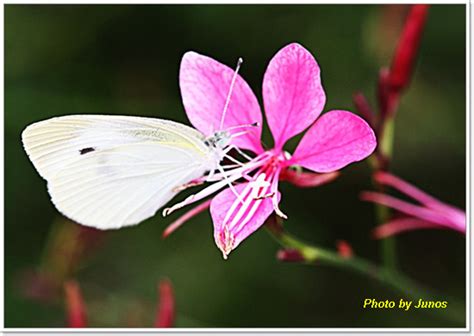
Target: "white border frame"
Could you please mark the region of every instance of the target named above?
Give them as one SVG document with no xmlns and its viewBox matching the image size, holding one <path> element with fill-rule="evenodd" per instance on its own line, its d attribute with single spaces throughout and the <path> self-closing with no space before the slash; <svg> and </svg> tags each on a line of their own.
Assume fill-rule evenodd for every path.
<svg viewBox="0 0 474 336">
<path fill-rule="evenodd" d="M 55 0 L 45 1 L 22 1 L 10 0 L 3 1 L 0 10 L 1 29 L 4 41 L 4 5 L 15 4 L 112 4 L 130 4 L 134 5 L 145 4 L 177 4 L 181 5 L 192 4 L 287 4 L 291 5 L 304 4 L 387 4 L 411 4 L 416 3 L 453 5 L 462 4 L 466 6 L 466 216 L 467 221 L 466 230 L 466 327 L 462 328 L 76 328 L 5 328 L 4 323 L 4 249 L 0 248 L 0 297 L 3 301 L 0 305 L 0 332 L 17 335 L 38 333 L 43 334 L 125 334 L 129 335 L 137 333 L 148 334 L 178 334 L 182 335 L 191 334 L 240 334 L 244 333 L 261 334 L 326 333 L 364 334 L 419 333 L 439 334 L 450 333 L 462 333 L 471 332 L 472 311 L 471 282 L 471 236 L 472 232 L 470 227 L 472 203 L 471 194 L 471 175 L 472 171 L 471 158 L 471 132 L 473 121 L 470 114 L 471 110 L 471 95 L 474 96 L 474 91 L 471 85 L 471 63 L 472 29 L 471 20 L 473 12 L 470 0 L 461 1 L 457 0 L 448 1 L 426 0 L 398 0 L 394 1 L 346 0 L 337 1 L 299 0 L 294 2 L 288 1 L 266 1 L 236 0 L 225 2 L 217 0 L 200 1 L 196 0 L 175 1 L 141 1 L 136 3 L 122 0 L 112 1 L 91 1 L 77 0 L 69 2 Z M 0 140 L 0 152 L 4 161 L 4 113 L 0 122 L 2 136 Z M 0 241 L 4 244 L 4 202 L 1 202 L 0 207 L 2 222 L 0 233 Z M 1 73 L 4 74 L 4 43 L 2 43 L 0 49 L 0 64 Z M 0 85 L 0 100 L 2 112 L 4 111 L 4 79 Z M 4 166 L 1 166 L 0 186 L 4 191 Z"/>
</svg>

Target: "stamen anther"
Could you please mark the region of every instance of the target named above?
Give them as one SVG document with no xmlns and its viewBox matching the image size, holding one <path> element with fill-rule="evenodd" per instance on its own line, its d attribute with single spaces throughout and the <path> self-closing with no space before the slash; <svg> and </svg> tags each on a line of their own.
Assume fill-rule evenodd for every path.
<svg viewBox="0 0 474 336">
<path fill-rule="evenodd" d="M 195 186 L 198 186 L 204 184 L 204 182 L 202 181 L 193 181 L 185 184 L 183 184 L 172 189 L 173 192 L 179 192 Z"/>
<path fill-rule="evenodd" d="M 268 193 L 264 195 L 257 196 L 252 199 L 256 200 L 259 200 L 267 198 L 270 198 L 274 196 L 276 194 L 273 192 L 269 192 L 271 193 Z"/>
<path fill-rule="evenodd" d="M 233 235 L 229 230 L 227 226 L 224 226 L 223 230 L 219 233 L 218 241 L 218 245 L 221 250 L 224 259 L 228 259 L 228 254 L 233 250 L 234 244 L 235 239 Z"/>
</svg>

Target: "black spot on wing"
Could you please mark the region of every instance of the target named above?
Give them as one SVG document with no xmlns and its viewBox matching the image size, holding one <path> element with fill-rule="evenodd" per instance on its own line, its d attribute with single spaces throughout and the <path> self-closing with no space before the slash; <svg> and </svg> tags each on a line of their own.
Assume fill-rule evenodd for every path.
<svg viewBox="0 0 474 336">
<path fill-rule="evenodd" d="M 87 148 L 83 148 L 79 150 L 80 155 L 83 155 L 88 153 L 91 152 L 95 151 L 95 148 L 91 147 L 85 147 Z"/>
</svg>

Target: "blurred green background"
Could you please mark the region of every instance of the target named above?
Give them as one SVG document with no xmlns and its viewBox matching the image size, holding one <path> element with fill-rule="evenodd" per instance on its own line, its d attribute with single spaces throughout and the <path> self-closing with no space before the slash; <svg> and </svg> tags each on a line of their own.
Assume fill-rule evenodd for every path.
<svg viewBox="0 0 474 336">
<path fill-rule="evenodd" d="M 320 65 L 327 98 L 326 111 L 335 108 L 354 110 L 351 99 L 354 90 L 362 90 L 374 104 L 378 68 L 388 65 L 406 12 L 406 6 L 346 5 L 139 5 L 92 6 L 5 5 L 5 327 L 62 327 L 66 325 L 61 287 L 51 289 L 39 279 L 39 272 L 57 278 L 75 278 L 81 285 L 91 327 L 152 327 L 157 302 L 156 283 L 165 276 L 173 282 L 177 307 L 176 327 L 456 327 L 440 314 L 434 316 L 422 311 L 369 311 L 361 309 L 363 298 L 398 299 L 402 296 L 363 276 L 323 266 L 310 266 L 279 262 L 274 258 L 279 245 L 263 229 L 250 237 L 224 261 L 213 240 L 210 215 L 203 213 L 165 240 L 160 239 L 162 231 L 179 213 L 166 218 L 157 215 L 138 226 L 102 234 L 85 230 L 86 242 L 77 247 L 76 240 L 80 227 L 62 219 L 50 201 L 44 180 L 37 174 L 22 148 L 19 134 L 28 124 L 54 116 L 83 113 L 139 115 L 171 119 L 188 124 L 181 102 L 178 81 L 179 62 L 184 52 L 194 50 L 232 66 L 240 55 L 245 61 L 241 72 L 261 101 L 261 82 L 267 63 L 277 50 L 295 40 L 314 53 Z M 412 85 L 403 96 L 397 117 L 393 171 L 444 201 L 465 208 L 465 7 L 461 5 L 436 5 L 431 7 Z M 348 166 L 334 183 L 315 189 L 301 189 L 282 183 L 282 208 L 289 216 L 287 230 L 307 241 L 329 248 L 339 239 L 348 240 L 357 255 L 379 262 L 379 243 L 370 239 L 370 231 L 375 225 L 373 206 L 358 200 L 359 191 L 371 189 L 369 165 L 366 161 Z M 422 284 L 441 293 L 463 299 L 465 294 L 465 238 L 457 233 L 439 230 L 425 230 L 400 235 L 397 241 L 400 268 Z M 265 143 L 272 143 L 267 129 Z M 287 149 L 294 150 L 294 140 Z"/>
</svg>

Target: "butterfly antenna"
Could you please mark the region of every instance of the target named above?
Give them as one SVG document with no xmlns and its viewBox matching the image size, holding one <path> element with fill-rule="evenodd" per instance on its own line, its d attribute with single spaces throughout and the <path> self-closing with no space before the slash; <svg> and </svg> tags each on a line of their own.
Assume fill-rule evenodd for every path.
<svg viewBox="0 0 474 336">
<path fill-rule="evenodd" d="M 229 89 L 225 103 L 221 119 L 220 124 L 219 130 L 222 130 L 225 118 L 225 117 L 228 107 L 234 86 L 237 78 L 238 72 L 243 62 L 243 58 L 239 58 L 237 62 L 237 65 L 235 71 L 233 75 Z"/>
<path fill-rule="evenodd" d="M 235 129 L 244 128 L 253 128 L 261 126 L 259 122 L 253 122 L 255 123 L 250 123 L 241 125 L 233 126 L 226 128 L 225 131 L 230 131 Z"/>
<path fill-rule="evenodd" d="M 251 130 L 246 130 L 248 131 L 243 131 L 231 134 L 231 136 L 229 137 L 233 138 L 242 136 L 247 134 L 251 132 Z"/>
</svg>

